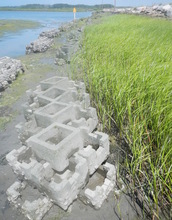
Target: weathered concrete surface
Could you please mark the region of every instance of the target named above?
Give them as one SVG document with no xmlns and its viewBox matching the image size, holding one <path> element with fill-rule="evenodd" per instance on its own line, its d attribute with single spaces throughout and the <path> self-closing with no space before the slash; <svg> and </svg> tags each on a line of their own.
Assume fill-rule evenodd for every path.
<svg viewBox="0 0 172 220">
<path fill-rule="evenodd" d="M 17 75 L 24 72 L 24 67 L 21 62 L 20 60 L 13 59 L 9 57 L 3 57 L 1 58 L 0 59 L 0 91 L 2 91 L 6 89 L 9 85 L 13 81 L 16 79 Z"/>
</svg>

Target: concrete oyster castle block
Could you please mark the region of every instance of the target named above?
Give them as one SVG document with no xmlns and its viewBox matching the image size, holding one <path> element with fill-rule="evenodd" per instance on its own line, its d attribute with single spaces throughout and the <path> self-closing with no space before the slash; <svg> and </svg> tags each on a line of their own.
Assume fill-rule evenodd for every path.
<svg viewBox="0 0 172 220">
<path fill-rule="evenodd" d="M 23 146 L 16 150 L 11 151 L 6 157 L 9 164 L 17 175 L 24 177 L 27 183 L 36 186 L 39 191 L 45 194 L 48 198 L 34 200 L 34 203 L 30 202 L 25 202 L 20 208 L 25 215 L 33 216 L 34 211 L 33 206 L 37 207 L 41 206 L 43 210 L 49 210 L 50 206 L 49 200 L 65 210 L 79 197 L 87 203 L 96 208 L 100 208 L 102 204 L 107 197 L 109 193 L 114 187 L 116 179 L 116 170 L 114 166 L 108 163 L 101 165 L 107 160 L 109 153 L 109 140 L 108 135 L 101 132 L 95 131 L 98 121 L 96 110 L 90 106 L 89 94 L 85 93 L 85 87 L 84 83 L 71 81 L 66 77 L 52 77 L 52 78 L 42 81 L 35 91 L 27 90 L 28 103 L 24 104 L 24 111 L 26 122 L 16 126 L 20 140 Z M 16 184 L 7 191 L 9 200 L 14 203 L 19 195 L 18 188 L 20 184 Z M 41 219 L 39 212 L 39 207 L 36 216 L 30 218 Z M 95 186 L 94 188 L 89 186 Z"/>
<path fill-rule="evenodd" d="M 61 124 L 55 123 L 38 133 L 37 135 L 33 136 L 27 140 L 27 145 L 32 148 L 32 149 L 38 157 L 47 161 L 51 164 L 51 167 L 60 172 L 65 170 L 69 164 L 68 158 L 72 156 L 74 152 L 77 152 L 83 145 L 82 137 L 81 137 L 79 129 L 74 128 Z"/>
</svg>

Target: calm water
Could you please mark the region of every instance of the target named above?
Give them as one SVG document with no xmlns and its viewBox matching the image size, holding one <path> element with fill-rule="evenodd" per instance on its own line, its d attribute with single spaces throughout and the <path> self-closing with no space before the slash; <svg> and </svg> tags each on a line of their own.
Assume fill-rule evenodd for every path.
<svg viewBox="0 0 172 220">
<path fill-rule="evenodd" d="M 16 11 L 0 11 L 0 20 L 4 20 L 2 19 L 8 20 L 12 19 L 17 20 L 27 20 L 40 22 L 41 26 L 37 28 L 31 29 L 27 29 L 13 33 L 7 33 L 0 38 L 0 57 L 5 56 L 15 57 L 26 54 L 25 53 L 25 49 L 26 45 L 30 43 L 31 41 L 35 40 L 42 31 L 54 28 L 58 28 L 61 24 L 65 22 L 72 21 L 73 19 L 73 12 L 34 12 L 28 11 L 30 12 Z M 76 15 L 77 18 L 81 18 L 90 16 L 92 14 L 89 12 L 78 12 Z"/>
</svg>

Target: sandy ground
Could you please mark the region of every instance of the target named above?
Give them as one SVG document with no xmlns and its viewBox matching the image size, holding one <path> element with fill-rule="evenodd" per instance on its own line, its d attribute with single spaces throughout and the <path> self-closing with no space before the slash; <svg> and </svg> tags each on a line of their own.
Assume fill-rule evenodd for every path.
<svg viewBox="0 0 172 220">
<path fill-rule="evenodd" d="M 12 150 L 20 147 L 21 145 L 17 137 L 17 133 L 15 127 L 19 122 L 23 122 L 24 120 L 22 109 L 21 105 L 26 101 L 25 91 L 30 88 L 34 88 L 42 80 L 56 75 L 61 76 L 70 76 L 70 65 L 68 64 L 61 66 L 54 65 L 54 61 L 57 48 L 64 43 L 68 43 L 67 38 L 68 35 L 71 30 L 69 30 L 60 37 L 55 40 L 55 44 L 52 49 L 43 54 L 34 54 L 21 57 L 22 62 L 26 65 L 27 69 L 25 74 L 21 76 L 2 94 L 2 98 L 0 100 L 0 117 L 8 115 L 10 119 L 9 123 L 5 125 L 3 129 L 1 127 L 0 136 L 0 220 L 25 220 L 26 218 L 7 201 L 6 190 L 17 180 L 17 176 L 13 172 L 11 168 L 7 163 L 5 158 L 6 154 Z M 118 197 L 112 192 L 99 211 L 83 204 L 79 199 L 74 202 L 67 213 L 65 212 L 57 206 L 54 205 L 48 213 L 44 216 L 43 220 L 115 220 L 120 219 L 127 220 L 142 219 L 140 209 L 131 199 L 127 194 L 121 193 Z M 30 198 L 34 199 L 40 196 L 40 193 L 34 188 L 30 187 L 24 194 L 25 199 Z M 69 49 L 73 50 L 79 43 L 75 41 L 72 48 Z"/>
</svg>

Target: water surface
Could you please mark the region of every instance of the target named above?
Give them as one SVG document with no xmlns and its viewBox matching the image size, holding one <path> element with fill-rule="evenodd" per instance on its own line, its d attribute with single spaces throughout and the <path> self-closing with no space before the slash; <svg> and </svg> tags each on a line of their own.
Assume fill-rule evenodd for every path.
<svg viewBox="0 0 172 220">
<path fill-rule="evenodd" d="M 40 23 L 40 27 L 31 29 L 27 29 L 19 31 L 14 33 L 14 32 L 4 34 L 0 39 L 0 57 L 5 56 L 15 57 L 26 54 L 25 53 L 25 47 L 32 41 L 36 39 L 42 31 L 54 28 L 58 28 L 62 23 L 72 21 L 73 19 L 73 12 L 48 12 L 16 11 L 1 11 L 0 14 L 0 20 L 22 20 L 35 21 Z M 75 14 L 78 19 L 81 18 L 90 16 L 92 14 L 89 12 L 79 12 Z"/>
</svg>

